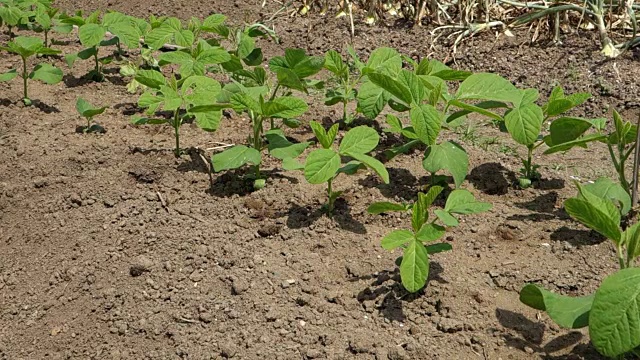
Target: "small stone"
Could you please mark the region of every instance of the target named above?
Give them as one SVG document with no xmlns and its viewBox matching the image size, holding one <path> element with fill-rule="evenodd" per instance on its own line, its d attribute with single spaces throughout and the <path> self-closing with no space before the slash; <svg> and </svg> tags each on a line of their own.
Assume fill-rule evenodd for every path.
<svg viewBox="0 0 640 360">
<path fill-rule="evenodd" d="M 237 279 L 233 281 L 232 290 L 232 294 L 235 295 L 240 295 L 244 293 L 248 290 L 250 286 L 248 282 L 247 282 L 243 280 Z"/>
<path fill-rule="evenodd" d="M 206 312 L 202 313 L 200 313 L 199 316 L 200 321 L 204 322 L 205 323 L 210 323 L 213 321 L 213 317 L 212 313 Z"/>
<path fill-rule="evenodd" d="M 292 279 L 286 279 L 288 280 L 284 280 L 281 285 L 283 289 L 284 288 L 288 288 L 292 285 L 296 283 L 296 280 Z"/>
<path fill-rule="evenodd" d="M 524 350 L 527 354 L 533 354 L 534 352 L 534 351 L 531 347 L 527 346 L 526 347 L 525 345 Z"/>
<path fill-rule="evenodd" d="M 153 265 L 153 261 L 148 257 L 144 255 L 140 255 L 135 258 L 130 267 L 130 276 L 136 277 L 141 275 L 146 272 L 150 272 Z"/>
<path fill-rule="evenodd" d="M 70 197 L 69 201 L 70 200 L 72 204 L 73 205 L 80 206 L 82 205 L 82 201 L 81 198 L 77 193 L 73 193 Z"/>
<path fill-rule="evenodd" d="M 113 200 L 111 199 L 107 199 L 103 201 L 104 206 L 108 208 L 113 208 L 116 204 L 117 203 Z"/>
<path fill-rule="evenodd" d="M 203 279 L 203 275 L 202 274 L 199 270 L 194 270 L 189 277 L 190 280 L 194 282 L 199 282 Z"/>
<path fill-rule="evenodd" d="M 460 321 L 454 319 L 448 318 L 443 318 L 445 317 L 441 318 L 437 325 L 437 329 L 443 332 L 452 333 L 462 331 L 464 328 L 464 323 Z"/>
<path fill-rule="evenodd" d="M 490 269 L 489 274 L 491 277 L 492 278 L 496 278 L 500 276 L 500 272 L 496 270 L 491 270 Z"/>
<path fill-rule="evenodd" d="M 325 355 L 324 351 L 317 349 L 308 349 L 305 353 L 305 357 L 308 359 L 316 359 L 325 357 Z"/>
<path fill-rule="evenodd" d="M 220 353 L 223 358 L 232 358 L 236 355 L 237 351 L 235 345 L 234 345 L 230 343 L 229 344 L 225 344 L 220 346 Z"/>
<path fill-rule="evenodd" d="M 61 326 L 57 326 L 52 329 L 50 334 L 52 335 L 50 336 L 55 336 L 62 332 L 62 328 Z"/>
<path fill-rule="evenodd" d="M 388 355 L 388 359 L 391 360 L 403 360 L 407 359 L 406 351 L 401 347 L 396 346 L 389 351 Z"/>
</svg>

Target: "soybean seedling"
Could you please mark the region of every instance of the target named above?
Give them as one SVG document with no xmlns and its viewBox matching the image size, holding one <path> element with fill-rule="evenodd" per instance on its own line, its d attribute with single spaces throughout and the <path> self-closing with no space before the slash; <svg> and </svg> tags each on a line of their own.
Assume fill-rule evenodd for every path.
<svg viewBox="0 0 640 360">
<path fill-rule="evenodd" d="M 338 151 L 334 150 L 332 146 L 338 131 L 338 124 L 334 124 L 327 132 L 319 123 L 312 121 L 311 126 L 313 131 L 323 148 L 315 150 L 309 154 L 303 167 L 305 179 L 312 184 L 322 184 L 326 183 L 328 200 L 327 207 L 327 214 L 331 217 L 333 213 L 335 201 L 343 192 L 333 190 L 333 183 L 338 176 L 343 173 L 347 175 L 355 174 L 361 168 L 366 167 L 372 169 L 387 185 L 389 181 L 389 175 L 387 170 L 381 162 L 367 154 L 375 149 L 379 141 L 379 135 L 374 129 L 367 126 L 358 126 L 347 132 L 340 143 Z M 343 164 L 343 157 L 353 159 Z"/>
<path fill-rule="evenodd" d="M 56 84 L 62 80 L 63 74 L 61 70 L 47 63 L 40 63 L 36 65 L 31 72 L 28 71 L 27 60 L 34 55 L 51 55 L 60 53 L 60 51 L 45 47 L 43 43 L 42 39 L 34 37 L 24 37 L 20 36 L 9 42 L 6 47 L 0 47 L 0 49 L 19 55 L 22 60 L 22 71 L 20 74 L 15 68 L 1 75 L 0 76 L 0 82 L 9 81 L 20 76 L 23 80 L 23 103 L 28 106 L 33 104 L 28 95 L 28 79 L 41 81 L 47 84 Z"/>
<path fill-rule="evenodd" d="M 82 98 L 78 98 L 76 104 L 76 108 L 79 114 L 86 119 L 87 123 L 86 127 L 81 127 L 82 133 L 97 132 L 101 133 L 105 132 L 104 128 L 97 124 L 92 124 L 93 117 L 101 114 L 105 111 L 107 107 L 101 107 L 97 108 L 84 99 Z"/>
<path fill-rule="evenodd" d="M 356 88 L 362 77 L 362 74 L 353 75 L 351 72 L 350 64 L 342 58 L 340 54 L 334 50 L 329 50 L 325 55 L 324 67 L 333 74 L 334 80 L 338 83 L 338 87 L 333 89 L 328 89 L 326 93 L 325 105 L 331 106 L 342 102 L 343 111 L 342 120 L 345 125 L 349 125 L 354 120 L 354 115 L 349 113 L 347 108 L 350 101 L 356 101 L 357 93 Z M 350 53 L 354 53 L 350 47 Z"/>
<path fill-rule="evenodd" d="M 403 249 L 403 255 L 399 265 L 402 284 L 406 290 L 413 293 L 418 291 L 426 285 L 429 273 L 429 255 L 451 250 L 452 246 L 447 243 L 438 243 L 426 245 L 443 237 L 446 232 L 446 227 L 457 227 L 460 221 L 453 215 L 463 215 L 483 212 L 492 208 L 491 204 L 476 201 L 472 193 L 466 190 L 460 189 L 455 190 L 450 193 L 444 208 L 434 210 L 435 218 L 429 222 L 429 209 L 444 188 L 437 186 L 432 186 L 427 193 L 419 193 L 417 201 L 410 207 L 404 204 L 399 204 L 388 202 L 375 203 L 369 206 L 368 213 L 379 214 L 394 211 L 404 211 L 411 210 L 412 216 L 412 228 L 408 230 L 395 230 L 385 236 L 382 240 L 382 247 L 388 250 L 392 250 L 399 247 Z"/>
<path fill-rule="evenodd" d="M 640 223 L 636 223 L 624 230 L 620 227 L 621 219 L 621 209 L 609 198 L 593 193 L 587 188 L 578 184 L 579 196 L 565 200 L 565 209 L 569 215 L 591 229 L 611 240 L 616 249 L 620 270 L 605 278 L 594 294 L 577 297 L 573 297 L 554 293 L 534 284 L 527 284 L 520 292 L 520 301 L 535 309 L 546 312 L 551 319 L 562 327 L 572 329 L 588 327 L 591 341 L 596 350 L 606 357 L 618 359 L 624 358 L 624 354 L 631 352 L 638 356 L 640 343 L 640 328 L 636 325 L 640 316 L 638 304 L 640 300 L 640 269 L 633 264 L 640 254 Z"/>
<path fill-rule="evenodd" d="M 184 121 L 194 117 L 196 124 L 205 131 L 216 131 L 222 115 L 221 107 L 214 106 L 202 107 L 210 104 L 210 99 L 215 97 L 221 90 L 220 84 L 214 79 L 204 76 L 190 76 L 179 80 L 173 75 L 167 79 L 161 72 L 154 70 L 139 70 L 134 79 L 148 88 L 138 99 L 138 105 L 143 108 L 147 108 L 146 114 L 151 117 L 135 117 L 131 120 L 134 125 L 155 124 L 169 124 L 174 129 L 175 145 L 174 153 L 177 158 L 182 154 L 179 130 Z M 161 109 L 168 112 L 172 115 L 166 118 L 155 117 Z M 202 108 L 197 112 L 191 112 L 196 107 Z"/>
</svg>

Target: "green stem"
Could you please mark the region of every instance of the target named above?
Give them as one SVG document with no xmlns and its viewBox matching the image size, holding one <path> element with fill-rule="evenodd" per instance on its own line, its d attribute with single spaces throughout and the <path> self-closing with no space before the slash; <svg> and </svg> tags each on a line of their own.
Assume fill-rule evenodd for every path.
<svg viewBox="0 0 640 360">
<path fill-rule="evenodd" d="M 527 160 L 525 164 L 525 177 L 530 180 L 532 179 L 533 175 L 532 158 L 533 154 L 534 146 L 530 145 L 528 147 L 528 151 Z"/>
<path fill-rule="evenodd" d="M 23 75 L 22 73 L 23 81 L 23 94 L 24 98 L 23 99 L 26 105 L 29 100 L 28 93 L 28 87 L 27 81 L 28 83 L 27 65 L 27 61 L 26 57 L 22 57 L 23 65 Z"/>
<path fill-rule="evenodd" d="M 86 131 L 90 131 L 89 130 L 91 126 L 91 119 L 92 121 L 91 117 L 87 117 L 87 124 Z"/>
<path fill-rule="evenodd" d="M 45 30 L 44 33 L 44 47 L 48 47 L 48 30 Z"/>
<path fill-rule="evenodd" d="M 630 193 L 629 185 L 626 179 L 625 175 L 623 159 L 619 162 L 615 155 L 613 148 L 611 144 L 607 144 L 608 149 L 610 156 L 619 178 L 620 183 L 623 187 L 627 193 Z"/>
<path fill-rule="evenodd" d="M 273 101 L 275 98 L 280 87 L 280 83 L 278 83 L 275 88 L 269 99 L 269 101 Z"/>
<path fill-rule="evenodd" d="M 332 190 L 332 184 L 333 178 L 332 178 L 328 180 L 327 185 L 328 205 L 328 216 L 331 218 L 333 214 L 334 206 L 335 199 L 334 198 Z"/>
<path fill-rule="evenodd" d="M 175 136 L 176 144 L 175 148 L 174 153 L 176 157 L 180 157 L 181 153 L 180 144 L 179 130 L 180 126 L 179 109 L 176 109 L 174 113 L 173 124 Z"/>
<path fill-rule="evenodd" d="M 253 127 L 253 148 L 260 152 L 262 148 L 262 139 L 261 137 L 263 124 L 263 120 L 261 116 L 255 116 L 251 110 L 249 114 L 252 121 Z M 256 180 L 260 178 L 260 169 L 259 165 L 255 165 L 255 172 Z"/>
<path fill-rule="evenodd" d="M 618 261 L 619 263 L 620 269 L 624 269 L 628 267 L 627 266 L 625 263 L 623 252 L 622 245 L 618 245 L 617 248 Z"/>
</svg>

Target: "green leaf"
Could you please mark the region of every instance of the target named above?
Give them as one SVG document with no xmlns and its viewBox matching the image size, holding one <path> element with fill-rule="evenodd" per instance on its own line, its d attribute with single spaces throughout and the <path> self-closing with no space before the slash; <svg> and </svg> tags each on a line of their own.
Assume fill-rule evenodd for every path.
<svg viewBox="0 0 640 360">
<path fill-rule="evenodd" d="M 402 59 L 399 53 L 395 49 L 387 47 L 381 47 L 372 51 L 366 64 L 366 67 L 376 71 L 382 72 L 389 75 L 395 75 L 401 70 L 402 66 Z"/>
<path fill-rule="evenodd" d="M 640 346 L 640 268 L 627 268 L 619 271 L 605 278 L 596 292 L 589 316 L 589 334 L 594 347 L 603 355 L 612 358 L 622 355 Z"/>
<path fill-rule="evenodd" d="M 330 149 L 319 149 L 310 153 L 306 160 L 304 171 L 304 174 L 307 181 L 312 184 L 321 184 L 326 182 L 335 176 L 340 167 L 341 163 L 339 154 Z"/>
<path fill-rule="evenodd" d="M 273 101 L 266 102 L 262 107 L 262 115 L 266 117 L 279 118 L 293 118 L 301 116 L 308 110 L 308 106 L 305 101 L 299 98 L 290 96 L 285 96 L 274 99 Z"/>
<path fill-rule="evenodd" d="M 429 271 L 429 259 L 428 254 L 422 242 L 415 240 L 410 242 L 404 252 L 400 268 L 401 281 L 406 290 L 410 292 L 416 292 L 425 286 Z"/>
<path fill-rule="evenodd" d="M 196 123 L 199 127 L 205 131 L 210 132 L 215 131 L 218 129 L 222 116 L 222 110 L 215 110 L 213 111 L 206 111 L 193 113 L 196 119 Z"/>
<path fill-rule="evenodd" d="M 11 80 L 17 77 L 18 75 L 18 73 L 16 69 L 12 69 L 7 72 L 0 75 L 0 82 L 6 82 Z"/>
<path fill-rule="evenodd" d="M 174 34 L 175 44 L 179 46 L 186 47 L 191 47 L 193 44 L 195 40 L 195 36 L 193 32 L 189 30 L 185 29 L 181 29 L 183 30 L 176 31 Z"/>
<path fill-rule="evenodd" d="M 348 131 L 343 138 L 340 144 L 339 151 L 341 155 L 345 155 L 352 156 L 352 154 L 365 154 L 375 149 L 379 141 L 379 136 L 375 129 L 364 125 L 353 128 Z"/>
<path fill-rule="evenodd" d="M 622 234 L 622 239 L 621 243 L 626 247 L 627 253 L 627 263 L 632 264 L 635 259 L 640 255 L 640 222 L 634 224 L 625 230 Z"/>
<path fill-rule="evenodd" d="M 563 113 L 569 110 L 574 107 L 574 103 L 570 100 L 566 99 L 557 99 L 559 100 L 550 101 L 544 108 L 545 113 L 547 117 L 555 116 Z"/>
<path fill-rule="evenodd" d="M 237 145 L 217 154 L 215 154 L 210 158 L 215 172 L 231 169 L 236 169 L 248 164 L 259 165 L 261 162 L 261 155 L 258 150 L 242 145 Z"/>
<path fill-rule="evenodd" d="M 427 94 L 427 90 L 422 80 L 416 75 L 414 73 L 404 69 L 398 74 L 397 80 L 407 88 L 410 92 L 412 99 L 412 103 L 419 104 L 423 101 Z"/>
<path fill-rule="evenodd" d="M 572 141 L 576 140 L 586 132 L 593 125 L 590 121 L 581 118 L 567 117 L 562 117 L 553 121 L 550 126 L 550 136 L 545 139 L 545 143 L 550 147 Z"/>
<path fill-rule="evenodd" d="M 507 80 L 500 76 L 492 73 L 475 73 L 461 83 L 456 94 L 456 99 L 476 99 L 502 101 L 511 103 L 518 106 L 522 99 L 522 95 L 519 89 L 518 89 Z"/>
<path fill-rule="evenodd" d="M 215 64 L 221 64 L 231 60 L 231 55 L 224 49 L 220 47 L 215 47 L 205 50 L 198 55 L 197 61 L 202 63 L 206 65 Z"/>
<path fill-rule="evenodd" d="M 440 131 L 443 118 L 441 113 L 436 108 L 429 104 L 420 104 L 420 105 L 413 107 L 410 112 L 410 117 L 413 128 L 418 138 L 426 145 L 434 145 Z"/>
<path fill-rule="evenodd" d="M 410 241 L 414 240 L 414 235 L 411 231 L 405 230 L 395 230 L 388 234 L 382 239 L 381 243 L 383 248 L 387 250 L 391 250 L 401 246 L 409 242 Z"/>
<path fill-rule="evenodd" d="M 310 125 L 316 137 L 324 149 L 328 149 L 330 148 L 337 135 L 339 128 L 339 124 L 333 124 L 329 130 L 330 131 L 326 131 L 322 125 L 318 122 L 314 121 L 310 121 Z"/>
<path fill-rule="evenodd" d="M 600 198 L 605 198 L 611 200 L 619 206 L 621 215 L 625 215 L 631 210 L 631 198 L 624 188 L 619 184 L 606 177 L 600 177 L 593 183 L 583 185 L 583 188 L 594 195 Z"/>
<path fill-rule="evenodd" d="M 467 190 L 461 189 L 457 189 L 452 191 L 447 199 L 444 210 L 450 213 L 463 214 L 472 214 L 487 211 L 492 208 L 492 204 L 476 201 L 472 193 Z"/>
<path fill-rule="evenodd" d="M 135 80 L 141 84 L 150 88 L 155 89 L 160 89 L 160 87 L 166 85 L 166 81 L 164 76 L 161 72 L 154 70 L 138 70 L 135 76 Z"/>
<path fill-rule="evenodd" d="M 365 154 L 359 153 L 353 152 L 355 153 L 349 153 L 348 155 L 361 162 L 368 167 L 374 170 L 378 174 L 385 184 L 389 184 L 389 175 L 387 170 L 381 162 L 374 158 Z"/>
<path fill-rule="evenodd" d="M 388 202 L 377 202 L 372 204 L 367 208 L 367 212 L 375 215 L 395 211 L 408 211 L 407 205 Z"/>
<path fill-rule="evenodd" d="M 375 119 L 381 112 L 391 96 L 390 94 L 370 81 L 366 81 L 361 85 L 357 95 L 358 107 L 359 111 L 368 119 Z"/>
<path fill-rule="evenodd" d="M 471 112 L 475 112 L 493 119 L 498 120 L 502 120 L 501 116 L 485 109 L 485 108 L 478 106 L 465 103 L 458 100 L 451 100 L 448 104 L 458 107 L 467 111 L 463 116 Z M 451 122 L 448 119 L 447 122 Z"/>
<path fill-rule="evenodd" d="M 96 108 L 83 98 L 79 97 L 76 103 L 76 108 L 79 114 L 86 118 L 91 118 L 97 115 L 101 114 L 105 111 L 107 107 Z"/>
<path fill-rule="evenodd" d="M 455 227 L 459 225 L 459 221 L 453 216 L 448 212 L 441 209 L 437 209 L 433 211 L 435 212 L 434 213 L 443 224 L 450 227 Z"/>
<path fill-rule="evenodd" d="M 526 284 L 520 292 L 520 301 L 524 304 L 537 310 L 546 311 L 550 318 L 560 326 L 565 328 L 574 329 L 581 328 L 590 325 L 589 317 L 589 313 L 592 308 L 592 304 L 594 301 L 594 295 L 578 297 L 573 297 L 556 294 L 532 284 Z"/>
<path fill-rule="evenodd" d="M 575 219 L 618 244 L 621 239 L 621 234 L 619 226 L 621 218 L 620 212 L 610 200 L 598 198 L 597 196 L 592 194 L 577 183 L 580 194 L 578 198 L 571 198 L 566 200 L 564 204 L 566 212 Z"/>
<path fill-rule="evenodd" d="M 287 171 L 302 170 L 304 169 L 304 164 L 300 163 L 297 159 L 291 158 L 287 158 L 283 159 L 282 164 L 283 169 Z"/>
<path fill-rule="evenodd" d="M 108 27 L 108 31 L 117 37 L 120 42 L 130 49 L 135 49 L 139 47 L 140 37 L 140 32 L 129 22 L 125 19 L 128 22 L 124 23 L 119 23 Z"/>
<path fill-rule="evenodd" d="M 409 105 L 413 103 L 413 100 L 411 92 L 407 86 L 388 75 L 380 73 L 369 73 L 367 76 L 369 80 L 373 83 L 391 94 L 401 101 L 406 105 Z"/>
<path fill-rule="evenodd" d="M 106 33 L 106 29 L 101 25 L 89 23 L 81 26 L 78 33 L 81 44 L 86 47 L 93 47 L 99 45 Z"/>
<path fill-rule="evenodd" d="M 244 93 L 235 93 L 230 98 L 230 102 L 235 110 L 244 110 L 246 109 L 252 111 L 256 114 L 262 114 L 262 109 L 260 105 L 250 94 Z"/>
<path fill-rule="evenodd" d="M 324 67 L 338 77 L 338 78 L 345 79 L 348 77 L 348 73 L 349 69 L 345 64 L 340 54 L 336 51 L 331 49 L 326 52 L 325 56 L 325 60 Z"/>
<path fill-rule="evenodd" d="M 265 136 L 268 142 L 269 153 L 276 158 L 282 160 L 289 158 L 296 158 L 309 146 L 309 142 L 299 143 L 293 143 L 288 140 L 284 135 L 281 130 L 275 131 L 272 130 L 266 133 Z"/>
<path fill-rule="evenodd" d="M 415 236 L 418 241 L 425 242 L 429 242 L 434 241 L 442 237 L 446 233 L 446 229 L 439 225 L 431 223 L 426 223 L 422 227 Z"/>
<path fill-rule="evenodd" d="M 544 117 L 542 109 L 537 104 L 528 104 L 511 110 L 506 113 L 504 118 L 506 127 L 509 132 L 515 141 L 523 145 L 531 145 L 537 140 L 542 128 Z"/>
<path fill-rule="evenodd" d="M 589 143 L 599 141 L 604 141 L 607 137 L 606 135 L 596 134 L 589 134 L 579 138 L 575 140 L 562 143 L 558 145 L 555 145 L 544 151 L 544 154 L 552 154 L 557 152 L 561 152 L 569 150 L 572 148 L 577 146 L 584 147 Z"/>
<path fill-rule="evenodd" d="M 429 217 L 428 209 L 432 200 L 426 195 L 420 191 L 417 201 L 413 204 L 412 211 L 412 227 L 415 232 L 418 232 L 427 221 Z"/>
<path fill-rule="evenodd" d="M 463 183 L 468 171 L 469 162 L 467 153 L 457 144 L 451 141 L 430 146 L 426 151 L 423 161 L 423 165 L 424 169 L 433 174 L 440 170 L 446 170 L 450 172 L 454 179 L 455 186 L 458 187 Z"/>
<path fill-rule="evenodd" d="M 431 244 L 427 246 L 426 247 L 427 253 L 430 255 L 446 251 L 450 251 L 453 249 L 451 245 L 447 243 L 438 243 L 436 244 Z"/>
<path fill-rule="evenodd" d="M 63 80 L 63 71 L 47 63 L 42 63 L 40 64 L 36 65 L 34 69 L 29 76 L 32 80 L 39 80 L 47 84 L 55 84 Z"/>
</svg>

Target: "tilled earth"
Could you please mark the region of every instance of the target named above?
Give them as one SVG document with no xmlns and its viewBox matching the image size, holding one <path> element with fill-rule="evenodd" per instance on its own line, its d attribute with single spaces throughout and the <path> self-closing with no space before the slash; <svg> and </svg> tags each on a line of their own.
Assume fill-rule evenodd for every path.
<svg viewBox="0 0 640 360">
<path fill-rule="evenodd" d="M 264 189 L 254 192 L 239 178 L 244 172 L 208 175 L 208 167 L 194 149 L 178 160 L 171 154 L 172 134 L 168 127 L 133 127 L 128 118 L 139 111 L 113 64 L 105 82 L 97 84 L 81 79 L 90 64 L 68 70 L 61 59 L 51 59 L 68 74 L 60 85 L 32 85 L 33 108 L 20 105 L 18 82 L 0 85 L 0 359 L 356 359 L 598 359 L 585 331 L 566 331 L 519 303 L 518 291 L 527 281 L 543 284 L 551 290 L 575 296 L 593 292 L 603 278 L 617 268 L 612 245 L 570 219 L 562 209 L 563 200 L 575 194 L 574 179 L 585 181 L 612 174 L 604 149 L 575 150 L 565 155 L 537 157 L 544 179 L 534 188 L 520 190 L 513 184 L 520 165 L 513 153 L 517 146 L 490 125 L 476 121 L 473 134 L 447 131 L 444 136 L 461 141 L 471 156 L 471 172 L 463 186 L 495 207 L 485 214 L 468 217 L 445 237 L 455 250 L 433 256 L 429 286 L 417 295 L 403 291 L 394 262 L 399 253 L 382 250 L 379 240 L 389 231 L 410 224 L 408 215 L 371 216 L 365 209 L 373 201 L 411 201 L 426 182 L 419 151 L 387 162 L 393 184 L 385 186 L 367 172 L 337 181 L 336 188 L 345 190 L 333 220 L 323 216 L 324 188 L 307 184 L 301 174 L 282 171 L 275 162 L 266 162 L 270 180 Z M 545 95 L 559 82 L 568 92 L 591 91 L 595 97 L 579 109 L 587 117 L 606 115 L 615 106 L 630 120 L 638 114 L 640 69 L 637 56 L 631 52 L 612 62 L 601 58 L 594 33 L 567 34 L 561 47 L 530 46 L 527 32 L 517 32 L 514 39 L 483 34 L 463 44 L 452 58 L 448 44 L 432 44 L 429 27 L 413 29 L 391 22 L 373 27 L 358 24 L 354 44 L 362 57 L 378 46 L 392 46 L 411 56 L 453 60 L 456 68 L 500 73 L 518 85 L 536 87 Z M 136 16 L 158 15 L 201 16 L 220 11 L 237 23 L 267 19 L 280 8 L 277 2 L 235 1 L 63 1 L 56 2 L 65 9 L 116 9 Z M 278 55 L 287 47 L 301 47 L 313 54 L 344 47 L 349 37 L 347 20 L 317 15 L 291 18 L 284 12 L 268 24 L 274 26 L 283 44 L 261 43 L 267 57 Z M 211 136 L 188 124 L 181 129 L 185 147 L 211 148 L 213 142 L 243 143 L 249 128 L 247 120 L 234 114 Z M 83 123 L 74 110 L 76 97 L 111 107 L 95 120 L 106 128 L 106 134 L 79 134 L 75 128 Z M 323 107 L 319 93 L 304 120 L 340 118 L 340 109 Z M 302 141 L 313 137 L 307 126 L 287 134 Z M 1 71 L 16 65 L 16 59 L 5 55 L 0 61 Z M 382 146 L 397 144 L 398 138 L 383 133 Z M 65 52 L 77 51 L 80 45 L 72 41 L 62 47 Z"/>
</svg>

